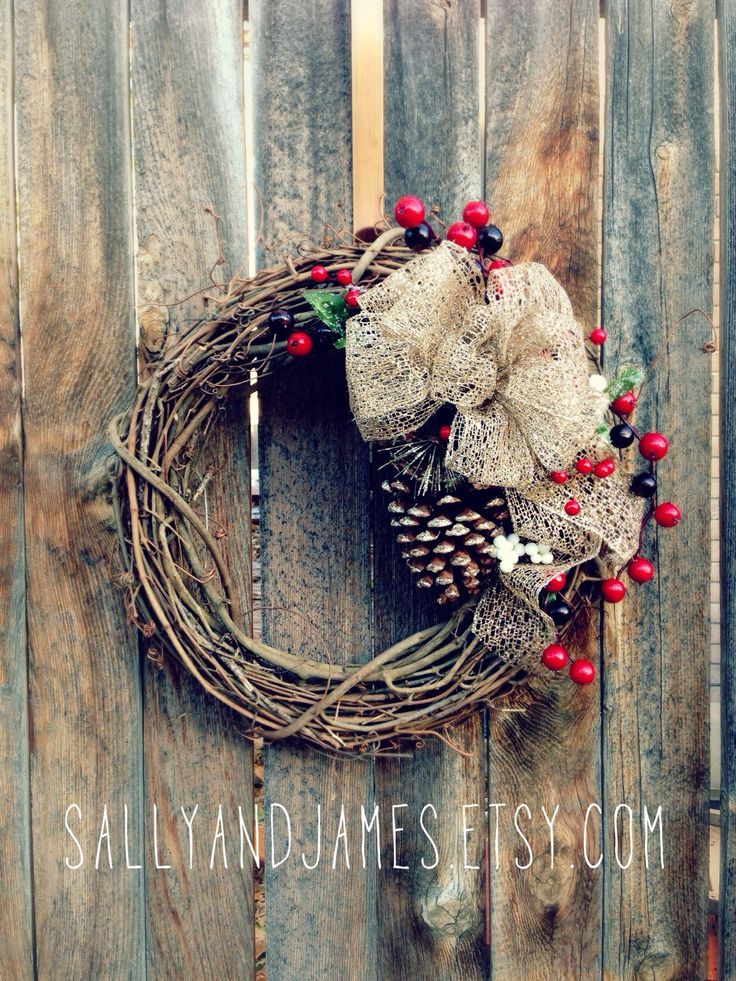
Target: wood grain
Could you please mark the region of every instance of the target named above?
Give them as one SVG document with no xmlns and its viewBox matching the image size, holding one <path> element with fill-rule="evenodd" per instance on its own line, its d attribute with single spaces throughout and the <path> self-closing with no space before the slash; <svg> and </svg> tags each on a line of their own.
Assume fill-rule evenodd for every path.
<svg viewBox="0 0 736 981">
<path fill-rule="evenodd" d="M 386 84 L 385 93 L 385 146 L 386 210 L 390 211 L 396 198 L 402 194 L 418 194 L 427 206 L 440 208 L 441 218 L 448 224 L 460 218 L 463 204 L 481 194 L 481 156 L 478 93 L 479 4 L 468 0 L 386 0 L 384 7 Z"/>
<path fill-rule="evenodd" d="M 302 5 L 284 0 L 269 3 L 257 0 L 249 5 L 252 26 L 254 109 L 257 199 L 256 227 L 260 230 L 261 261 L 276 262 L 282 254 L 302 242 L 305 237 L 331 238 L 336 233 L 352 233 L 351 190 L 350 26 L 349 3 L 338 0 L 307 0 Z"/>
<path fill-rule="evenodd" d="M 332 363 L 322 360 L 293 367 L 263 392 L 259 440 L 262 517 L 264 634 L 274 644 L 317 657 L 356 661 L 370 656 L 370 511 L 367 452 L 348 414 L 342 358 L 336 355 Z M 252 5 L 257 179 L 265 243 L 298 241 L 306 235 L 320 238 L 325 223 L 351 229 L 349 5 L 342 0 L 280 0 Z M 265 750 L 266 806 L 279 802 L 290 811 L 294 828 L 293 858 L 278 868 L 266 867 L 267 971 L 270 980 L 289 981 L 303 976 L 369 980 L 376 976 L 372 871 L 363 871 L 359 855 L 351 854 L 351 871 L 346 870 L 340 852 L 336 871 L 330 865 L 341 804 L 345 805 L 349 827 L 360 827 L 359 804 L 371 807 L 371 764 L 330 760 L 294 743 Z M 316 844 L 316 806 L 323 808 L 322 861 L 311 873 L 300 862 L 302 849 L 312 861 Z M 261 262 L 275 261 L 276 256 L 264 255 Z"/>
<path fill-rule="evenodd" d="M 726 980 L 736 964 L 736 920 L 726 912 L 736 909 L 736 754 L 732 751 L 736 729 L 736 665 L 733 660 L 736 649 L 736 560 L 726 543 L 736 541 L 736 410 L 733 394 L 736 390 L 736 161 L 736 11 L 733 4 L 725 2 L 718 5 L 720 93 L 721 107 L 720 134 L 720 173 L 721 379 L 720 428 L 721 450 L 721 623 L 721 729 L 722 737 L 721 770 L 721 868 L 720 899 L 722 914 L 719 924 L 719 977 Z"/>
<path fill-rule="evenodd" d="M 479 804 L 468 812 L 467 823 L 479 829 L 470 838 L 468 864 L 482 867 L 486 773 L 480 720 L 455 727 L 451 739 L 467 757 L 431 739 L 408 760 L 379 760 L 375 769 L 376 800 L 381 803 L 407 802 L 407 837 L 403 860 L 411 871 L 397 871 L 393 867 L 393 842 L 387 839 L 378 890 L 379 976 L 401 978 L 483 978 L 487 973 L 483 871 L 466 869 L 462 849 L 462 804 Z M 479 23 L 477 2 L 445 4 L 413 0 L 385 4 L 386 154 L 384 170 L 387 212 L 402 193 L 417 194 L 448 223 L 460 216 L 465 201 L 481 196 L 481 170 L 477 51 Z M 444 619 L 447 613 L 415 586 L 390 529 L 377 458 L 374 462 L 374 559 L 375 568 L 374 647 L 377 652 L 429 623 Z M 437 870 L 425 870 L 420 861 L 433 859 L 417 820 L 424 804 L 434 804 L 439 821 L 426 817 L 441 856 Z"/>
<path fill-rule="evenodd" d="M 644 550 L 658 568 L 655 581 L 648 588 L 631 590 L 627 603 L 608 619 L 605 637 L 603 755 L 605 828 L 608 864 L 604 877 L 604 975 L 612 977 L 700 978 L 705 976 L 708 842 L 709 508 L 711 356 L 701 350 L 712 334 L 703 315 L 686 316 L 697 307 L 709 314 L 712 305 L 713 219 L 713 7 L 708 2 L 631 4 L 617 0 L 607 5 L 607 149 L 605 161 L 603 311 L 612 338 L 608 346 L 612 365 L 633 359 L 649 366 L 657 359 L 636 417 L 640 430 L 659 429 L 671 439 L 671 451 L 658 468 L 660 501 L 676 500 L 685 516 L 678 530 L 647 534 Z M 644 869 L 641 853 L 626 872 L 619 871 L 612 857 L 612 810 L 620 801 L 630 804 L 638 820 L 643 808 L 663 807 L 665 826 L 665 868 Z"/>
<path fill-rule="evenodd" d="M 507 241 L 503 250 L 515 260 L 537 260 L 547 264 L 568 291 L 577 317 L 589 327 L 595 322 L 597 294 L 598 90 L 598 4 L 589 0 L 569 0 L 551 5 L 540 0 L 514 6 L 488 0 L 486 26 L 486 197 Z M 492 712 L 490 722 L 489 789 L 491 802 L 509 804 L 500 814 L 499 870 L 491 869 L 491 967 L 494 978 L 515 976 L 523 965 L 523 975 L 534 978 L 592 977 L 600 970 L 600 876 L 584 866 L 580 846 L 587 802 L 599 800 L 598 700 L 594 691 L 579 692 L 565 677 L 545 683 L 523 712 Z M 533 810 L 533 831 L 529 836 L 535 858 L 531 870 L 517 870 L 514 859 L 524 864 L 528 853 L 513 829 L 513 810 L 523 801 Z M 540 807 L 551 813 L 559 802 L 560 810 L 555 826 L 555 862 L 552 866 L 548 831 Z M 598 658 L 594 630 L 575 652 Z"/>
<path fill-rule="evenodd" d="M 202 288 L 216 299 L 217 288 L 244 265 L 247 251 L 242 12 L 241 0 L 218 0 L 205 6 L 185 0 L 173 6 L 159 0 L 134 0 L 131 6 L 134 146 L 139 320 L 143 344 L 153 349 L 215 305 L 192 293 Z M 252 867 L 239 870 L 233 844 L 238 838 L 237 807 L 252 816 L 252 749 L 241 733 L 243 722 L 207 695 L 177 664 L 167 659 L 161 671 L 149 660 L 145 670 L 145 778 L 146 820 L 150 823 L 153 803 L 174 816 L 165 828 L 172 871 L 146 870 L 148 977 L 194 976 L 244 979 L 254 975 L 253 900 Z M 234 403 L 218 418 L 202 472 L 210 465 L 215 475 L 203 500 L 211 521 L 223 524 L 228 565 L 246 610 L 250 607 L 250 461 L 247 405 Z M 219 861 L 209 870 L 210 837 L 197 836 L 203 847 L 188 868 L 188 830 L 178 811 L 183 804 L 189 813 L 199 803 L 197 821 L 213 835 L 218 805 L 222 803 L 230 845 L 228 870 Z"/>
<path fill-rule="evenodd" d="M 28 745 L 24 524 L 23 513 L 21 389 L 21 362 L 18 299 L 13 114 L 14 57 L 12 3 L 0 3 L 0 102 L 0 264 L 0 369 L 3 375 L 0 390 L 0 607 L 4 614 L 0 626 L 0 768 L 5 805 L 0 814 L 0 871 L 3 899 L 0 905 L 0 935 L 3 939 L 3 969 L 18 980 L 33 976 L 33 927 L 30 847 L 30 799 Z"/>
<path fill-rule="evenodd" d="M 25 393 L 24 416 L 26 537 L 31 729 L 30 736 L 37 971 L 39 978 L 123 977 L 142 973 L 144 964 L 143 880 L 140 873 L 125 871 L 120 832 L 127 803 L 132 835 L 141 840 L 140 680 L 136 644 L 125 618 L 122 596 L 110 579 L 116 568 L 108 487 L 110 452 L 104 435 L 107 419 L 127 405 L 134 383 L 134 334 L 132 318 L 132 254 L 128 111 L 128 22 L 122 5 L 95 9 L 81 2 L 22 0 L 15 4 L 19 238 L 23 266 L 22 311 Z M 96 835 L 105 802 L 115 831 L 114 870 L 93 868 Z M 81 808 L 82 821 L 70 820 L 85 848 L 85 865 L 75 872 L 64 866 L 65 855 L 74 861 L 77 852 L 64 830 L 64 811 L 73 802 Z"/>
<path fill-rule="evenodd" d="M 514 260 L 542 260 L 569 291 L 577 316 L 590 324 L 595 316 L 598 291 L 596 209 L 598 190 L 598 5 L 588 0 L 562 0 L 552 5 L 541 0 L 511 5 L 488 0 L 486 15 L 486 194 L 493 216 L 505 235 L 504 253 Z"/>
<path fill-rule="evenodd" d="M 376 800 L 390 818 L 392 805 L 408 805 L 397 814 L 405 833 L 399 838 L 398 865 L 406 866 L 406 870 L 394 868 L 394 846 L 389 825 L 384 845 L 378 892 L 378 977 L 420 981 L 435 979 L 480 979 L 488 976 L 488 953 L 486 949 L 484 871 L 486 780 L 480 719 L 476 718 L 453 729 L 451 739 L 460 752 L 430 739 L 407 760 L 380 760 L 376 762 Z M 426 869 L 421 862 L 432 865 L 436 856 L 418 820 L 427 804 L 435 809 L 424 814 L 423 822 L 437 849 L 437 868 Z M 463 823 L 474 831 L 468 833 L 465 853 Z"/>
</svg>

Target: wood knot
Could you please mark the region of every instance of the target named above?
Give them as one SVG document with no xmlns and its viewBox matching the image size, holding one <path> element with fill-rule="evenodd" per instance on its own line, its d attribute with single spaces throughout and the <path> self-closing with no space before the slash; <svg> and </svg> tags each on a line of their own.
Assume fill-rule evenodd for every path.
<svg viewBox="0 0 736 981">
<path fill-rule="evenodd" d="M 576 874 L 573 864 L 574 852 L 565 846 L 556 851 L 553 866 L 549 849 L 537 854 L 530 869 L 529 889 L 536 902 L 541 908 L 558 910 L 569 908 L 575 888 Z"/>
<path fill-rule="evenodd" d="M 684 968 L 677 958 L 666 952 L 653 952 L 643 955 L 640 960 L 635 956 L 630 957 L 627 966 L 631 976 L 640 981 L 667 981 L 671 979 L 685 977 Z M 604 981 L 618 981 L 620 974 L 605 970 L 603 975 Z M 649 943 L 648 937 L 645 943 Z M 638 942 L 635 946 L 639 946 Z"/>
<path fill-rule="evenodd" d="M 456 878 L 446 882 L 433 882 L 427 887 L 418 903 L 420 919 L 434 935 L 448 939 L 456 940 L 468 933 L 475 933 L 480 929 L 481 923 L 480 911 L 473 898 L 469 896 Z"/>
<path fill-rule="evenodd" d="M 169 332 L 169 312 L 167 307 L 155 303 L 138 307 L 138 314 L 141 342 L 146 351 L 150 353 L 158 353 L 163 349 L 166 338 Z"/>
<path fill-rule="evenodd" d="M 161 271 L 165 266 L 163 245 L 157 235 L 150 235 L 140 243 L 136 258 L 139 302 L 137 308 L 137 316 L 140 330 L 141 348 L 149 354 L 155 354 L 163 349 L 170 330 L 168 307 L 164 304 L 165 294 L 164 284 L 161 280 Z"/>
<path fill-rule="evenodd" d="M 79 480 L 75 489 L 79 499 L 83 502 L 86 514 L 90 522 L 111 533 L 116 528 L 111 497 L 111 471 L 114 466 L 114 461 L 107 446 L 95 456 L 91 463 L 79 474 Z"/>
</svg>

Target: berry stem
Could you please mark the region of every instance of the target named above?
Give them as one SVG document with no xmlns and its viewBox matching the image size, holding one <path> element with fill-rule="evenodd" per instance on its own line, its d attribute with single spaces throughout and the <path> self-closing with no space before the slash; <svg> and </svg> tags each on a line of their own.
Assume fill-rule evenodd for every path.
<svg viewBox="0 0 736 981">
<path fill-rule="evenodd" d="M 633 433 L 637 441 L 640 441 L 641 435 L 636 428 L 627 418 L 627 417 L 611 409 L 612 414 L 622 423 L 629 426 Z"/>
<path fill-rule="evenodd" d="M 645 513 L 640 526 L 637 549 L 632 558 L 625 562 L 615 574 L 618 579 L 633 559 L 640 554 L 643 544 L 645 529 L 652 517 L 656 506 L 654 502 L 650 501 L 647 506 Z"/>
<path fill-rule="evenodd" d="M 577 585 L 582 573 L 580 566 L 575 566 L 571 575 L 568 571 L 567 580 L 562 590 L 560 590 L 560 594 L 565 600 L 569 600 L 574 593 Z"/>
</svg>

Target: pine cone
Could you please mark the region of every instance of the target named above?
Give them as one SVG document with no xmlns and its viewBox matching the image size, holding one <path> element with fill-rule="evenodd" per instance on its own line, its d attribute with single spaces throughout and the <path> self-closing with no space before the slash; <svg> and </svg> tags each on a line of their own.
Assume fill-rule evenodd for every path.
<svg viewBox="0 0 736 981">
<path fill-rule="evenodd" d="M 505 498 L 499 489 L 476 490 L 468 485 L 454 493 L 414 497 L 409 485 L 398 479 L 383 482 L 382 487 L 391 497 L 388 506 L 392 526 L 397 529 L 397 541 L 402 547 L 402 555 L 411 570 L 418 577 L 416 583 L 419 588 L 435 589 L 437 602 L 441 604 L 460 601 L 477 592 L 486 580 L 495 560 L 491 555 L 492 537 L 510 530 L 509 515 Z"/>
</svg>

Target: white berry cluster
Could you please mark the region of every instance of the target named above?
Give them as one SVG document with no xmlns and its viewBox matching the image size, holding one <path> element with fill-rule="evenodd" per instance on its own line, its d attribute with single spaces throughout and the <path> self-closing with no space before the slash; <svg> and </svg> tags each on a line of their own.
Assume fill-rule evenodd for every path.
<svg viewBox="0 0 736 981">
<path fill-rule="evenodd" d="M 498 535 L 493 538 L 493 547 L 490 553 L 499 560 L 499 567 L 501 572 L 510 572 L 523 556 L 527 556 L 532 564 L 551 564 L 553 560 L 553 555 L 548 546 L 533 541 L 523 542 L 518 534 L 512 533 L 507 536 Z"/>
</svg>

